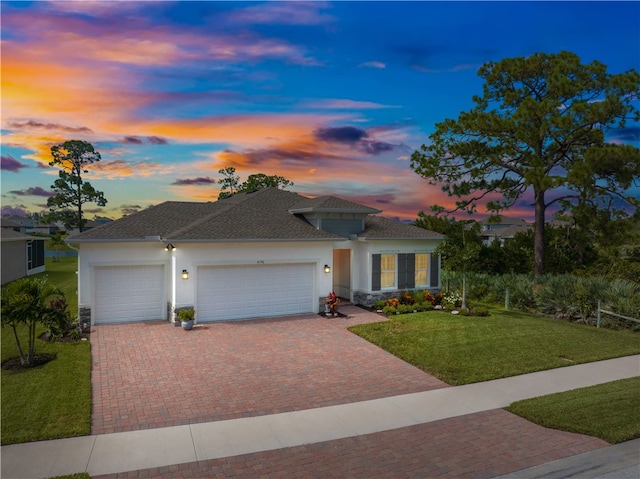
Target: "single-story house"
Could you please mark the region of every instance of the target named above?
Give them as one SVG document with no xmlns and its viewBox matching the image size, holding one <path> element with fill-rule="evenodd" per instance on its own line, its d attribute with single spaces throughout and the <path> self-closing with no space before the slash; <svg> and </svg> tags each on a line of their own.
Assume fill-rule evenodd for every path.
<svg viewBox="0 0 640 479">
<path fill-rule="evenodd" d="M 10 227 L 6 228 L 3 227 L 0 232 L 1 253 L 1 284 L 5 284 L 11 281 L 27 276 L 45 271 L 45 242 L 49 238 L 40 238 L 27 235 L 16 231 Z"/>
<path fill-rule="evenodd" d="M 377 299 L 390 297 L 405 289 L 440 289 L 440 257 L 433 252 L 445 237 L 434 232 L 379 216 L 380 210 L 330 196 L 311 198 L 275 188 L 266 188 L 207 203 L 169 201 L 76 235 L 66 241 L 79 245 L 79 314 L 82 322 L 105 323 L 160 319 L 175 321 L 177 311 L 183 308 L 195 308 L 197 322 L 216 321 L 323 312 L 325 299 L 331 291 L 357 304 L 372 305 Z"/>
<path fill-rule="evenodd" d="M 484 245 L 490 245 L 496 240 L 503 244 L 508 239 L 513 239 L 516 233 L 526 231 L 532 228 L 533 225 L 521 219 L 517 219 L 506 217 L 501 217 L 501 222 L 495 223 L 487 219 L 480 222 L 482 229 L 481 234 Z"/>
</svg>

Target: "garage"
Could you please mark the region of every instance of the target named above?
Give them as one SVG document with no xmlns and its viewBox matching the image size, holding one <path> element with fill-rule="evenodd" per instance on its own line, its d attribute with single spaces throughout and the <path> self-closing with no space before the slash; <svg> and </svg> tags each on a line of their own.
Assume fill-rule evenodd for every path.
<svg viewBox="0 0 640 479">
<path fill-rule="evenodd" d="M 204 266 L 198 268 L 196 309 L 198 322 L 217 321 L 311 313 L 314 309 L 314 277 L 315 265 L 311 263 L 297 263 L 295 264 L 268 264 L 233 266 Z"/>
<path fill-rule="evenodd" d="M 164 286 L 164 267 L 160 265 L 146 265 L 142 266 L 109 266 L 95 268 L 95 298 L 93 310 L 93 319 L 95 323 L 113 323 L 164 319 L 165 301 L 163 296 Z"/>
</svg>

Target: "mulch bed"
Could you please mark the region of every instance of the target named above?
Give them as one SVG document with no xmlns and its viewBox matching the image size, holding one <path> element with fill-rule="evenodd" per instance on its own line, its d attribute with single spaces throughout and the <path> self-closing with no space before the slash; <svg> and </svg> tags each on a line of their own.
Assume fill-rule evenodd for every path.
<svg viewBox="0 0 640 479">
<path fill-rule="evenodd" d="M 22 365 L 19 357 L 11 358 L 2 362 L 2 366 L 1 366 L 3 370 L 23 370 L 44 365 L 53 360 L 57 358 L 55 354 L 36 354 L 34 358 L 34 363 L 31 365 Z"/>
<path fill-rule="evenodd" d="M 51 354 L 43 353 L 41 354 L 36 354 L 34 358 L 34 363 L 31 365 L 25 365 L 21 364 L 20 358 L 16 357 L 10 358 L 2 362 L 1 367 L 2 370 L 12 370 L 14 371 L 27 369 L 44 365 L 53 360 L 56 359 L 56 354 Z M 89 340 L 90 336 L 90 327 L 82 328 L 82 331 L 79 337 L 73 337 L 68 335 L 64 335 L 54 340 L 55 342 L 68 343 L 77 342 L 83 340 Z M 49 342 L 48 333 L 44 332 L 37 338 L 42 341 Z"/>
</svg>

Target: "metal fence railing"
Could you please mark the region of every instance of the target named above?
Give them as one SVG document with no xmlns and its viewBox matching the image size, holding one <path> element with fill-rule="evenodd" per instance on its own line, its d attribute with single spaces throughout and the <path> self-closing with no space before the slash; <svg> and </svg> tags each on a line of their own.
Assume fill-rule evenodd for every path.
<svg viewBox="0 0 640 479">
<path fill-rule="evenodd" d="M 601 303 L 602 302 L 598 301 L 597 322 L 597 327 L 600 327 L 602 313 L 610 315 L 620 319 L 631 321 L 636 323 L 640 323 L 640 319 L 633 318 L 609 311 L 601 309 Z"/>
</svg>

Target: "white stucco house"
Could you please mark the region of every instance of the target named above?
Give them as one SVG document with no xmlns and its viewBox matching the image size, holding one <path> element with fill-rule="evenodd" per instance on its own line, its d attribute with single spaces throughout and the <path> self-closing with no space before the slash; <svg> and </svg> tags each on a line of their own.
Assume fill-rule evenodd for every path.
<svg viewBox="0 0 640 479">
<path fill-rule="evenodd" d="M 164 319 L 175 322 L 176 312 L 183 308 L 195 308 L 197 322 L 221 321 L 319 312 L 324 309 L 325 298 L 332 291 L 357 304 L 372 305 L 376 299 L 389 297 L 405 289 L 440 289 L 440 258 L 433 252 L 444 238 L 440 234 L 379 216 L 380 210 L 330 196 L 311 198 L 274 188 L 267 188 L 208 203 L 166 202 L 74 236 L 66 241 L 79 245 L 79 312 L 82 320 L 93 324 Z"/>
</svg>

